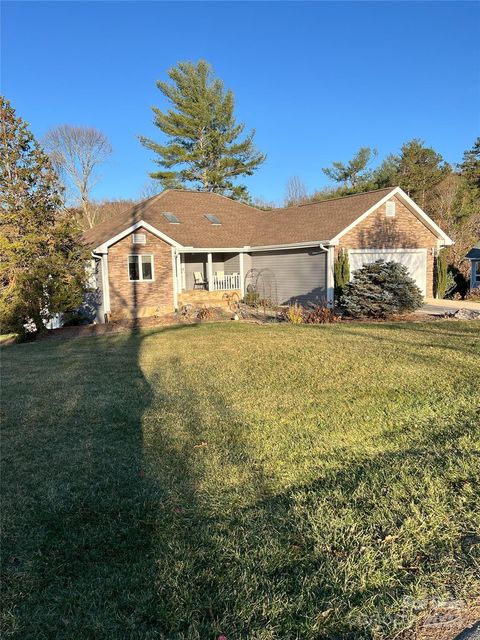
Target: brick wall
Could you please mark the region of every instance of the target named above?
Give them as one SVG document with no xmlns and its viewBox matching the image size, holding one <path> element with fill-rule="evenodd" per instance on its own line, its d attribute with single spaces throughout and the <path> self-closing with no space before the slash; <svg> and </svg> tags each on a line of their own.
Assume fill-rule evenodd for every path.
<svg viewBox="0 0 480 640">
<path fill-rule="evenodd" d="M 173 298 L 173 282 L 171 246 L 144 229 L 139 229 L 134 233 L 146 233 L 146 245 L 133 245 L 131 233 L 109 249 L 108 260 L 111 318 L 142 317 L 171 313 L 174 309 Z M 154 280 L 129 282 L 128 261 L 128 255 L 153 255 L 154 267 Z"/>
<path fill-rule="evenodd" d="M 437 237 L 396 197 L 391 199 L 396 203 L 396 217 L 387 217 L 385 203 L 350 231 L 341 238 L 338 248 L 353 249 L 367 248 L 372 249 L 427 248 L 427 297 L 433 297 L 434 258 L 431 250 L 437 248 Z"/>
</svg>

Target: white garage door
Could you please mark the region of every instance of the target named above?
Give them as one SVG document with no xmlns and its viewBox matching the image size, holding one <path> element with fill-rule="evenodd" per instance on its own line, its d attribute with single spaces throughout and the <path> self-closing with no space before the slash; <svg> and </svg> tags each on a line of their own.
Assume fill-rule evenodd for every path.
<svg viewBox="0 0 480 640">
<path fill-rule="evenodd" d="M 377 249 L 369 249 L 367 250 L 349 250 L 349 256 L 351 273 L 360 268 L 364 265 L 378 260 L 393 261 L 400 263 L 406 266 L 411 276 L 416 282 L 425 297 L 426 293 L 426 265 L 427 249 L 403 249 L 399 250 Z"/>
</svg>

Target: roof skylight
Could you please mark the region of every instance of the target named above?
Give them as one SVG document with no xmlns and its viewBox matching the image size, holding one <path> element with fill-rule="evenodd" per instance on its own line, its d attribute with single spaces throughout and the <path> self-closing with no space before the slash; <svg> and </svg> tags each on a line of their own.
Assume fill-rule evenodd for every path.
<svg viewBox="0 0 480 640">
<path fill-rule="evenodd" d="M 180 221 L 175 214 L 168 212 L 164 212 L 163 215 L 168 222 L 172 224 L 178 224 L 181 222 Z"/>
<path fill-rule="evenodd" d="M 221 223 L 220 219 L 215 215 L 211 214 L 205 214 L 205 216 L 209 221 L 211 224 L 216 225 L 220 225 Z"/>
</svg>

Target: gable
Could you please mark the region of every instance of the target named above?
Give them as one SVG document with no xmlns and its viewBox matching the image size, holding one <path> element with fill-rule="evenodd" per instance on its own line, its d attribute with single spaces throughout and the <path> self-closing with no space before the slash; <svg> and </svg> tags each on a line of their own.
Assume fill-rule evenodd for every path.
<svg viewBox="0 0 480 640">
<path fill-rule="evenodd" d="M 340 237 L 339 242 L 340 246 L 360 248 L 396 248 L 433 247 L 437 246 L 438 236 L 404 204 L 398 196 L 393 196 L 371 212 Z M 387 216 L 387 202 L 395 203 L 395 217 Z"/>
</svg>

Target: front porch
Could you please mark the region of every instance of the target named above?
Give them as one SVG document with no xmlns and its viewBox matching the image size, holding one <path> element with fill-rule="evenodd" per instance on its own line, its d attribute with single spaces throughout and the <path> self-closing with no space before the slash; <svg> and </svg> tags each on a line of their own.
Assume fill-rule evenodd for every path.
<svg viewBox="0 0 480 640">
<path fill-rule="evenodd" d="M 226 252 L 221 250 L 208 252 L 177 250 L 175 258 L 175 279 L 177 303 L 178 308 L 187 304 L 218 306 L 228 303 L 226 294 L 235 292 L 239 298 L 243 297 L 244 275 L 244 252 Z"/>
</svg>

